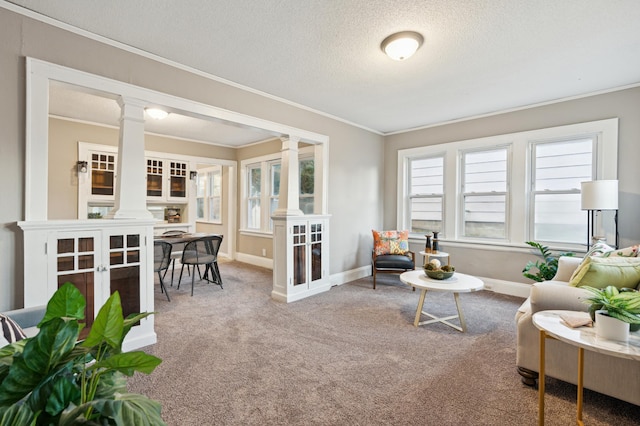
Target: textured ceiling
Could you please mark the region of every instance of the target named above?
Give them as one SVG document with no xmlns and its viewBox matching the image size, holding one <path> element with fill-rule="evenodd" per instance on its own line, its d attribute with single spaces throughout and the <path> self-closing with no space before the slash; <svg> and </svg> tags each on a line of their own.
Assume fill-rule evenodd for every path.
<svg viewBox="0 0 640 426">
<path fill-rule="evenodd" d="M 236 0 L 109 0 L 13 0 L 15 4 L 71 25 L 251 88 L 322 112 L 382 133 L 388 133 L 640 83 L 640 1 L 634 0 Z M 419 31 L 426 39 L 414 57 L 402 62 L 393 61 L 381 53 L 380 42 L 389 34 L 403 30 Z"/>
</svg>

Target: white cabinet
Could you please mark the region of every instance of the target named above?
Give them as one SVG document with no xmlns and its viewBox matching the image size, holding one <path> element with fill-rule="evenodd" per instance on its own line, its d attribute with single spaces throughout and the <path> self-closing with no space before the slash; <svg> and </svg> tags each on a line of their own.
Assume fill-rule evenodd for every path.
<svg viewBox="0 0 640 426">
<path fill-rule="evenodd" d="M 146 162 L 147 196 L 147 200 L 151 202 L 167 202 L 183 204 L 188 202 L 188 189 L 189 165 L 187 162 L 175 161 L 162 158 L 152 157 L 147 157 Z"/>
<path fill-rule="evenodd" d="M 74 284 L 86 298 L 87 304 L 85 313 L 87 330 L 91 325 L 100 308 L 113 292 L 119 292 L 125 317 L 132 313 L 153 311 L 154 303 L 153 258 L 153 220 L 128 220 L 120 219 L 95 221 L 66 221 L 20 222 L 25 238 L 25 257 L 30 268 L 25 268 L 25 307 L 45 305 L 56 290 L 66 282 Z M 152 315 L 131 329 L 124 346 L 127 350 L 155 343 L 156 339 Z"/>
<path fill-rule="evenodd" d="M 118 162 L 118 149 L 114 146 L 103 145 L 80 142 L 78 146 L 78 161 L 86 163 L 86 172 L 78 166 L 78 219 L 105 217 L 115 205 Z M 178 206 L 183 212 L 189 203 L 190 192 L 193 190 L 190 178 L 191 168 L 189 160 L 177 160 L 170 158 L 163 153 L 148 151 L 145 156 L 146 200 L 148 205 Z M 163 213 L 161 220 L 166 220 Z"/>
<path fill-rule="evenodd" d="M 329 244 L 329 216 L 323 215 L 306 215 L 300 216 L 272 217 L 274 224 L 274 281 L 272 297 L 279 300 L 289 302 L 301 299 L 330 289 L 329 262 L 328 250 Z"/>
</svg>

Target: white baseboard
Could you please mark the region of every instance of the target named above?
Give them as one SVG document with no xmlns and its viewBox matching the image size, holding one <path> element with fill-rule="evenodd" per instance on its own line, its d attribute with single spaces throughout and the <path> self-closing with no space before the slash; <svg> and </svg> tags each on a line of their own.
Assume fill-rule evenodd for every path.
<svg viewBox="0 0 640 426">
<path fill-rule="evenodd" d="M 328 284 L 317 287 L 305 291 L 290 295 L 286 295 L 276 291 L 272 291 L 271 295 L 273 299 L 282 302 L 290 303 L 308 297 L 324 292 L 329 291 L 331 287 L 331 283 L 326 283 Z"/>
<path fill-rule="evenodd" d="M 478 277 L 484 282 L 486 290 L 489 290 L 497 293 L 526 298 L 529 297 L 531 285 L 529 284 L 514 282 L 483 277 Z"/>
<path fill-rule="evenodd" d="M 484 281 L 485 289 L 497 293 L 526 298 L 529 296 L 531 285 L 523 283 L 509 281 L 483 277 L 477 277 Z M 335 286 L 340 285 L 370 276 L 372 273 L 370 265 L 360 267 L 330 275 L 331 286 Z M 236 253 L 236 260 L 243 262 L 270 269 L 273 269 L 273 263 L 272 259 L 240 253 Z"/>
<path fill-rule="evenodd" d="M 265 268 L 273 270 L 273 259 L 258 256 L 237 252 L 235 259 L 240 262 L 246 263 Z"/>
<path fill-rule="evenodd" d="M 371 265 L 369 265 L 346 271 L 330 275 L 331 286 L 341 285 L 362 278 L 372 275 Z"/>
</svg>

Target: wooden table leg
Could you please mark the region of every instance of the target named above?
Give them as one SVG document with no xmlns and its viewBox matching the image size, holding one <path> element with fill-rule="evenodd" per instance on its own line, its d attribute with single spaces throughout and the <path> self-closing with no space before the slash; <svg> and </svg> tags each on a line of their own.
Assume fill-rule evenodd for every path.
<svg viewBox="0 0 640 426">
<path fill-rule="evenodd" d="M 539 426 L 544 426 L 544 408 L 545 378 L 545 346 L 546 334 L 544 330 L 540 330 L 539 339 L 539 378 L 538 382 L 539 390 L 538 423 Z"/>
<path fill-rule="evenodd" d="M 426 289 L 422 289 L 417 308 L 414 322 L 414 326 L 417 327 L 419 326 L 422 311 L 424 303 L 427 290 Z"/>
<path fill-rule="evenodd" d="M 582 426 L 584 425 L 582 417 L 583 401 L 583 392 L 584 370 L 584 350 L 581 346 L 578 349 L 578 373 L 577 396 L 577 416 L 576 421 L 577 425 Z"/>
</svg>

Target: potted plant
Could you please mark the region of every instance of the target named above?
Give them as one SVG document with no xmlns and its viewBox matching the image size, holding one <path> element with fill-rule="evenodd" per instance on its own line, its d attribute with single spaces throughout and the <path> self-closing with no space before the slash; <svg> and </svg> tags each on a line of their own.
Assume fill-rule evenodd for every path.
<svg viewBox="0 0 640 426">
<path fill-rule="evenodd" d="M 545 261 L 530 261 L 527 263 L 522 271 L 524 277 L 540 282 L 553 279 L 556 274 L 558 266 L 558 258 L 562 256 L 573 256 L 573 253 L 569 252 L 564 252 L 560 253 L 556 256 L 553 255 L 549 247 L 545 246 L 533 241 L 528 241 L 525 243 L 538 250 L 539 254 Z M 538 272 L 534 272 L 536 268 Z"/>
<path fill-rule="evenodd" d="M 52 297 L 47 306 L 45 315 L 38 326 L 40 330 L 35 337 L 25 339 L 0 349 L 0 425 L 69 425 L 73 424 L 136 425 L 165 425 L 160 416 L 161 404 L 142 395 L 127 392 L 125 376 L 131 376 L 136 371 L 149 374 L 161 363 L 160 359 L 140 351 L 122 353 L 122 344 L 131 327 L 151 313 L 134 314 L 124 319 L 118 292 L 113 293 L 100 310 L 85 341 L 77 341 L 83 324 L 86 301 L 78 289 L 70 283 L 65 283 Z"/>
<path fill-rule="evenodd" d="M 584 301 L 590 304 L 589 312 L 593 320 L 596 321 L 596 312 L 629 324 L 630 331 L 637 331 L 640 327 L 640 293 L 636 290 L 627 288 L 619 289 L 614 286 L 608 286 L 602 289 L 585 286 L 583 288 L 591 293 L 591 296 Z"/>
</svg>

